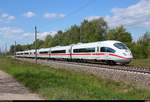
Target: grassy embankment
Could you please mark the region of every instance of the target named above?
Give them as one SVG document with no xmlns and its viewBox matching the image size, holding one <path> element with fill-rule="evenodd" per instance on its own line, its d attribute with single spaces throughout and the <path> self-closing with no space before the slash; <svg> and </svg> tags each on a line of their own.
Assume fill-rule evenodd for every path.
<svg viewBox="0 0 150 102">
<path fill-rule="evenodd" d="M 132 61 L 129 65 L 140 67 L 149 67 L 150 69 L 150 58 L 148 59 L 133 59 Z"/>
<path fill-rule="evenodd" d="M 0 69 L 8 73 L 13 76 L 19 81 L 34 92 L 38 93 L 43 96 L 48 98 L 49 99 L 150 99 L 150 91 L 147 90 L 137 89 L 135 87 L 119 82 L 114 82 L 109 80 L 105 80 L 100 78 L 98 78 L 92 75 L 88 75 L 83 73 L 76 73 L 76 72 L 59 69 L 54 69 L 46 66 L 31 64 L 26 62 L 16 61 L 9 58 L 0 58 Z"/>
</svg>

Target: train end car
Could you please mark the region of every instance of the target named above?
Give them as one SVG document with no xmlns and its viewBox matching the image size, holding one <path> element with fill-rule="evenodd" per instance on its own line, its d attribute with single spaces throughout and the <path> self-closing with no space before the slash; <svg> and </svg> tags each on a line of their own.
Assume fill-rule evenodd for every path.
<svg viewBox="0 0 150 102">
<path fill-rule="evenodd" d="M 119 41 L 107 40 L 109 41 L 104 41 L 100 43 L 100 49 L 101 47 L 100 51 L 102 52 L 106 52 L 105 53 L 106 58 L 105 58 L 108 62 L 108 63 L 112 61 L 113 62 L 117 63 L 118 64 L 126 64 L 130 63 L 133 58 L 133 56 L 129 48 L 123 43 Z"/>
</svg>

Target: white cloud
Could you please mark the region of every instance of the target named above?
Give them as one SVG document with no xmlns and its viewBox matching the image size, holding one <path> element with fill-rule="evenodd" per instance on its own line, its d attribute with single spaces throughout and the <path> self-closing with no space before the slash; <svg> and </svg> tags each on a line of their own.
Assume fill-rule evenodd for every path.
<svg viewBox="0 0 150 102">
<path fill-rule="evenodd" d="M 9 27 L 0 27 L 0 35 L 8 38 L 9 37 L 14 39 L 14 38 L 18 39 L 22 39 L 26 38 L 27 39 L 34 38 L 35 35 L 34 32 L 26 32 L 22 29 L 18 27 L 11 27 L 7 26 Z M 54 35 L 58 32 L 56 31 L 52 31 L 50 32 L 45 32 L 37 33 L 37 38 L 43 40 L 44 40 L 47 35 L 55 36 Z"/>
<path fill-rule="evenodd" d="M 42 32 L 37 34 L 37 38 L 43 40 L 44 40 L 47 35 L 55 36 L 54 35 L 58 32 L 56 31 L 52 31 L 50 32 Z M 21 37 L 24 38 L 24 37 L 29 38 L 34 38 L 34 35 L 36 34 L 29 32 L 23 32 Z"/>
<path fill-rule="evenodd" d="M 114 27 L 119 25 L 123 25 L 129 27 L 136 27 L 149 28 L 150 26 L 150 0 L 140 0 L 139 2 L 126 8 L 114 8 L 111 10 L 112 14 L 110 17 L 110 15 L 102 17 L 108 22 L 108 24 L 110 27 Z M 90 17 L 88 17 L 84 18 L 90 21 L 99 18 L 103 16 L 88 16 Z"/>
<path fill-rule="evenodd" d="M 0 27 L 0 33 L 7 36 L 17 34 L 23 33 L 24 32 L 23 29 L 16 27 L 11 27 L 7 26 L 9 27 Z"/>
<path fill-rule="evenodd" d="M 91 16 L 84 18 L 89 21 L 91 21 L 95 19 L 98 19 L 102 16 Z"/>
<path fill-rule="evenodd" d="M 22 35 L 23 39 L 25 36 L 26 38 L 29 37 L 34 37 L 34 33 L 28 32 L 24 32 Z"/>
<path fill-rule="evenodd" d="M 38 38 L 44 40 L 47 35 L 55 36 L 54 35 L 58 32 L 56 31 L 53 31 L 49 32 L 44 32 L 38 33 Z"/>
<path fill-rule="evenodd" d="M 7 18 L 9 15 L 5 13 L 2 13 L 1 16 L 3 18 Z"/>
<path fill-rule="evenodd" d="M 27 12 L 22 15 L 26 17 L 28 18 L 31 18 L 36 15 L 34 12 L 30 11 Z"/>
<path fill-rule="evenodd" d="M 126 8 L 116 8 L 112 9 L 112 16 L 106 16 L 105 18 L 107 22 L 108 20 L 108 22 L 111 27 L 119 25 L 121 25 L 121 24 L 130 27 L 128 26 L 137 27 L 141 27 L 148 28 L 150 25 L 150 0 L 140 0 L 139 2 Z"/>
<path fill-rule="evenodd" d="M 8 20 L 14 20 L 15 18 L 15 16 L 10 16 L 9 15 Z"/>
<path fill-rule="evenodd" d="M 2 22 L 6 23 L 15 19 L 16 19 L 16 17 L 12 15 L 10 15 L 6 13 L 0 13 L 0 22 Z"/>
<path fill-rule="evenodd" d="M 65 16 L 65 14 L 61 13 L 45 13 L 44 16 L 45 18 L 50 19 L 60 18 L 64 18 Z"/>
</svg>

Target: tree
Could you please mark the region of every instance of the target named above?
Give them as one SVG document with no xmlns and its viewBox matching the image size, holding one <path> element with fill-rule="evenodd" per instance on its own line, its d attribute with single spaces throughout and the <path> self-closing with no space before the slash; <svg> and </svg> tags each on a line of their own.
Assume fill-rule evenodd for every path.
<svg viewBox="0 0 150 102">
<path fill-rule="evenodd" d="M 117 40 L 122 42 L 126 44 L 131 47 L 132 39 L 132 37 L 130 33 L 126 31 L 126 30 L 122 25 L 120 26 L 119 26 L 113 29 L 110 29 L 106 35 L 106 39 L 109 40 Z"/>
<path fill-rule="evenodd" d="M 52 39 L 53 39 L 51 35 L 47 35 L 44 41 L 44 47 L 47 48 L 52 46 Z"/>
<path fill-rule="evenodd" d="M 44 47 L 44 41 L 39 39 L 37 39 L 36 43 L 37 49 Z M 32 48 L 35 49 L 35 40 L 32 45 Z"/>
<path fill-rule="evenodd" d="M 68 36 L 68 43 L 71 44 L 80 42 L 80 28 L 76 25 L 72 25 L 74 26 L 70 26 L 72 27 L 66 32 Z"/>
<path fill-rule="evenodd" d="M 24 51 L 24 49 L 22 45 L 18 44 L 15 46 L 16 45 L 11 45 L 10 49 L 9 53 L 10 51 L 10 54 L 14 54 L 15 50 L 16 52 L 19 51 Z"/>
<path fill-rule="evenodd" d="M 136 42 L 134 42 L 132 47 L 131 48 L 132 53 L 135 59 L 136 58 L 144 58 L 143 54 L 143 50 L 142 45 Z"/>
<path fill-rule="evenodd" d="M 12 45 L 11 44 L 9 52 L 10 54 L 14 54 L 14 52 L 15 48 L 14 50 L 15 46 L 13 45 Z"/>
<path fill-rule="evenodd" d="M 150 58 L 150 32 L 146 32 L 137 42 L 137 46 L 138 45 L 141 47 L 137 50 L 140 50 L 140 53 L 136 53 L 142 55 L 143 58 Z M 135 50 L 136 52 L 136 49 Z"/>
<path fill-rule="evenodd" d="M 62 40 L 64 38 L 63 33 L 62 31 L 58 31 L 57 34 L 56 33 L 52 40 L 52 46 L 56 46 L 63 45 Z"/>
<path fill-rule="evenodd" d="M 103 18 L 98 18 L 100 19 L 96 19 L 91 21 L 84 20 L 81 24 L 80 30 L 82 42 L 89 42 L 100 41 L 106 39 L 104 37 L 106 33 L 107 29 L 107 24 L 104 20 Z"/>
</svg>

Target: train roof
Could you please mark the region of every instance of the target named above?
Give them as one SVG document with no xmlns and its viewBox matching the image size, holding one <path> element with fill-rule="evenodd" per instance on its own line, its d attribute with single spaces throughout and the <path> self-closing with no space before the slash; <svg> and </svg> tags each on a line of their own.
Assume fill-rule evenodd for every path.
<svg viewBox="0 0 150 102">
<path fill-rule="evenodd" d="M 50 51 L 50 48 L 42 48 L 37 50 L 40 52 L 45 51 Z"/>
<path fill-rule="evenodd" d="M 105 41 L 101 41 L 88 43 L 79 43 L 74 45 L 73 48 L 76 49 L 74 48 L 79 48 L 92 47 L 97 47 L 98 45 L 103 46 L 105 45 L 112 46 L 112 44 L 116 43 L 120 43 L 120 41 L 111 40 L 107 40 Z"/>
<path fill-rule="evenodd" d="M 88 44 L 89 44 L 102 43 L 112 43 L 119 42 L 121 41 L 113 40 L 104 40 L 106 41 L 101 41 L 93 42 L 85 43 L 81 43 L 81 42 L 74 45 Z"/>
<path fill-rule="evenodd" d="M 20 52 L 15 52 L 18 53 L 22 53 L 24 51 L 18 51 Z"/>
<path fill-rule="evenodd" d="M 68 49 L 72 46 L 70 45 L 68 46 L 60 46 L 52 47 L 51 50 L 61 50 Z"/>
<path fill-rule="evenodd" d="M 68 49 L 72 46 L 74 47 L 72 48 L 79 47 L 86 47 L 84 46 L 88 47 L 92 47 L 90 46 L 96 47 L 99 43 L 101 45 L 108 44 L 106 45 L 111 45 L 115 43 L 122 43 L 122 42 L 114 40 L 107 40 L 103 41 L 93 42 L 87 43 L 83 43 L 71 44 L 67 46 L 57 46 L 49 48 L 45 48 L 37 49 L 37 51 L 44 51 L 55 50 L 59 50 Z M 15 53 L 24 53 L 31 52 L 35 52 L 35 49 L 30 49 L 32 50 L 20 51 Z"/>
</svg>

